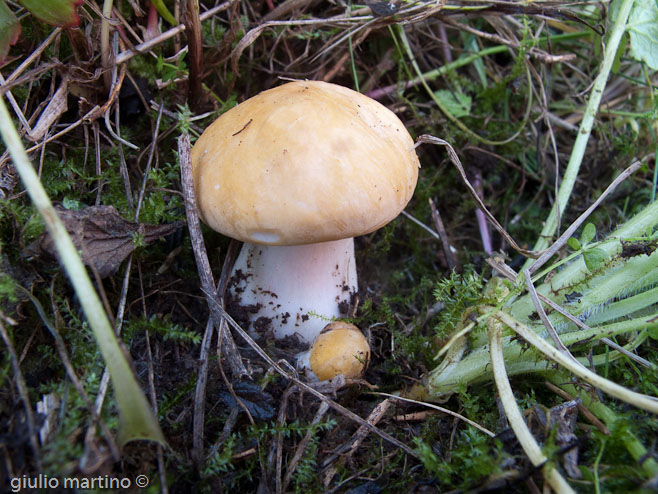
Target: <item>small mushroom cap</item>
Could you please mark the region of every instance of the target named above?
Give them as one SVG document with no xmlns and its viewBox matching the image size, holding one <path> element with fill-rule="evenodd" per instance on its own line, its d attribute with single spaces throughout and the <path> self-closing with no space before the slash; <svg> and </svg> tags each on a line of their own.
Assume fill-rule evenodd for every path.
<svg viewBox="0 0 658 494">
<path fill-rule="evenodd" d="M 417 182 L 419 164 L 413 140 L 398 117 L 383 105 L 359 93 L 338 85 L 315 81 L 295 81 L 263 92 L 227 111 L 206 129 L 193 147 L 192 160 L 199 213 L 204 222 L 217 231 L 242 241 L 270 245 L 293 245 L 325 242 L 367 234 L 385 225 L 398 215 L 410 200 Z"/>
<path fill-rule="evenodd" d="M 319 380 L 327 380 L 342 374 L 347 378 L 359 378 L 363 373 L 369 360 L 370 350 L 367 340 L 358 328 L 352 324 L 336 321 L 327 325 L 317 337 L 312 346 L 309 360 L 311 369 Z"/>
</svg>

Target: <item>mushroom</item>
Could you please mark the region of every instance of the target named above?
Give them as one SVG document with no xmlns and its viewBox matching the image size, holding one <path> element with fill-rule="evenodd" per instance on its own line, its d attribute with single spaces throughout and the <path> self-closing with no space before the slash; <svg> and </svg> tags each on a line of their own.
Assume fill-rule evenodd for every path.
<svg viewBox="0 0 658 494">
<path fill-rule="evenodd" d="M 341 374 L 348 378 L 358 378 L 362 376 L 369 361 L 370 349 L 366 339 L 359 329 L 355 325 L 341 321 L 334 321 L 324 327 L 313 343 L 310 349 L 297 356 L 297 368 L 301 371 L 306 371 L 309 377 L 321 380 L 331 379 Z"/>
<path fill-rule="evenodd" d="M 208 226 L 228 236 L 245 242 L 234 266 L 229 294 L 247 313 L 252 335 L 270 329 L 277 339 L 296 334 L 302 343 L 311 343 L 328 321 L 339 317 L 349 305 L 351 295 L 358 290 L 353 237 L 369 233 L 387 224 L 399 214 L 411 198 L 417 181 L 419 164 L 412 138 L 396 115 L 378 102 L 342 86 L 318 81 L 294 81 L 263 92 L 227 111 L 206 129 L 193 147 L 192 160 L 199 215 Z"/>
</svg>

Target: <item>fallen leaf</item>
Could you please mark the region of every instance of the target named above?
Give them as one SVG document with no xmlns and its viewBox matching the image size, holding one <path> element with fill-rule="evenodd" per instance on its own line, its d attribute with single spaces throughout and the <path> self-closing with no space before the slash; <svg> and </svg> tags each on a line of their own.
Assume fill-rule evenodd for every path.
<svg viewBox="0 0 658 494">
<path fill-rule="evenodd" d="M 3 63 L 11 45 L 15 44 L 21 31 L 21 28 L 17 18 L 3 0 L 0 0 L 0 64 Z"/>
<path fill-rule="evenodd" d="M 233 384 L 233 391 L 255 420 L 268 420 L 275 416 L 275 410 L 272 405 L 273 399 L 271 395 L 261 390 L 259 386 L 247 382 L 241 381 Z M 227 391 L 220 391 L 219 398 L 229 409 L 238 406 L 238 404 L 233 395 Z"/>
<path fill-rule="evenodd" d="M 75 246 L 79 252 L 85 265 L 94 267 L 102 278 L 112 275 L 135 248 L 135 238 L 138 237 L 146 244 L 169 235 L 182 226 L 183 222 L 161 225 L 150 225 L 130 222 L 123 219 L 113 206 L 92 206 L 77 211 L 65 209 L 60 204 L 54 207 L 70 235 Z M 50 235 L 44 234 L 38 241 L 38 250 L 56 258 L 56 250 Z"/>
</svg>

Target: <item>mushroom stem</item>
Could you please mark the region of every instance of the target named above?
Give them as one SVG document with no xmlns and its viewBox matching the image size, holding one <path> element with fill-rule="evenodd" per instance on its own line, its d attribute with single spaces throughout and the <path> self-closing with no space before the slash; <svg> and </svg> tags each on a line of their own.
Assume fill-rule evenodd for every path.
<svg viewBox="0 0 658 494">
<path fill-rule="evenodd" d="M 285 246 L 273 246 L 245 243 L 233 268 L 230 290 L 234 302 L 238 302 L 249 314 L 250 332 L 256 334 L 271 331 L 276 339 L 296 334 L 302 342 L 311 343 L 330 320 L 344 316 L 350 301 L 350 295 L 358 290 L 353 237 L 335 241 L 305 245 Z"/>
</svg>

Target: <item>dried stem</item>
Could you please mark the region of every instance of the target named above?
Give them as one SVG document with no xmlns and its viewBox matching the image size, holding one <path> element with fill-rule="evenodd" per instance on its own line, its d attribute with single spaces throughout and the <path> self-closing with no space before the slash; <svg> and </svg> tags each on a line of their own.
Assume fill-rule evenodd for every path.
<svg viewBox="0 0 658 494">
<path fill-rule="evenodd" d="M 195 112 L 199 111 L 203 96 L 202 80 L 203 64 L 201 22 L 199 16 L 199 5 L 198 0 L 186 0 L 185 5 L 185 16 L 184 16 L 188 42 L 189 64 L 189 86 L 188 91 L 190 108 Z"/>
<path fill-rule="evenodd" d="M 42 469 L 38 442 L 33 412 L 31 402 L 29 397 L 27 385 L 20 368 L 18 356 L 12 342 L 8 332 L 0 320 L 0 335 L 6 347 L 11 358 L 11 363 L 14 373 L 16 386 L 20 397 L 24 407 L 28 432 L 30 440 L 30 444 L 34 457 L 36 471 L 40 473 Z"/>
<path fill-rule="evenodd" d="M 222 316 L 215 308 L 219 303 L 216 299 L 215 285 L 200 227 L 199 218 L 197 213 L 196 198 L 192 176 L 191 154 L 189 134 L 182 134 L 178 139 L 178 148 L 181 171 L 181 181 L 184 193 L 186 214 L 189 232 L 201 282 L 202 289 L 206 296 L 215 328 L 221 328 Z M 223 331 L 222 336 L 222 348 L 235 380 L 249 374 L 243 363 L 232 336 L 228 331 Z"/>
</svg>

